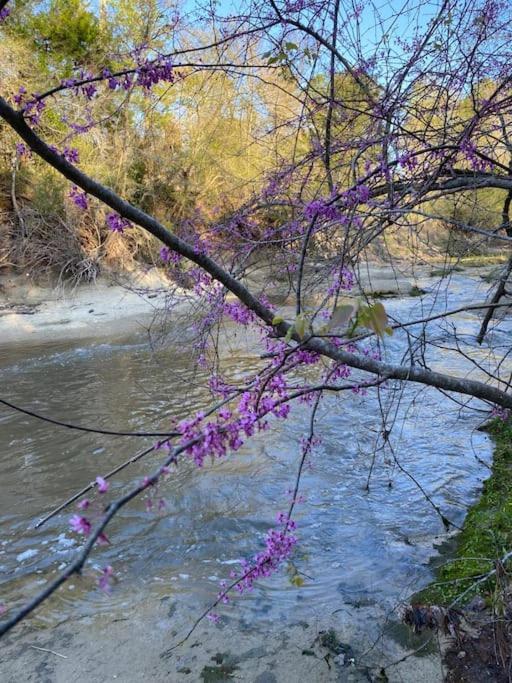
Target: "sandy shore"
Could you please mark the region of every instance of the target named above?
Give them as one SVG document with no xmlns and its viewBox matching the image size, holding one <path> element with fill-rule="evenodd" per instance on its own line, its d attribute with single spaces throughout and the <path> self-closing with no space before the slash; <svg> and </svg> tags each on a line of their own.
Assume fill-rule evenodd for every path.
<svg viewBox="0 0 512 683">
<path fill-rule="evenodd" d="M 3 276 L 0 280 L 0 346 L 40 344 L 62 341 L 70 342 L 88 340 L 113 339 L 139 332 L 146 333 L 152 322 L 169 304 L 169 283 L 158 269 L 154 268 L 146 273 L 138 273 L 126 277 L 120 282 L 106 276 L 91 284 L 82 284 L 74 288 L 35 284 L 22 275 Z M 365 291 L 386 295 L 408 295 L 415 280 L 393 272 L 389 267 L 371 265 L 361 275 L 361 282 Z M 183 291 L 183 299 L 174 297 L 173 311 L 184 311 L 189 304 Z M 254 292 L 264 290 L 265 278 L 258 277 L 249 283 Z"/>
<path fill-rule="evenodd" d="M 20 276 L 3 277 L 0 281 L 0 345 L 14 345 L 113 338 L 147 330 L 156 314 L 164 310 L 168 293 L 168 285 L 158 270 L 154 269 L 148 273 L 127 278 L 121 283 L 104 277 L 94 283 L 81 285 L 73 289 L 69 288 L 36 285 Z"/>
<path fill-rule="evenodd" d="M 194 610 L 188 610 L 188 618 L 184 621 L 179 597 L 146 597 L 144 605 L 77 620 L 68 619 L 53 628 L 36 628 L 26 625 L 6 638 L 0 649 L 0 678 L 3 683 L 33 682 L 66 683 L 73 681 L 92 683 L 116 680 L 128 683 L 150 680 L 156 683 L 193 682 L 218 683 L 237 679 L 254 683 L 296 683 L 301 680 L 316 683 L 366 683 L 370 681 L 443 683 L 443 673 L 438 649 L 435 645 L 423 651 L 421 656 L 409 656 L 417 645 L 405 648 L 389 636 L 368 652 L 368 635 L 361 641 L 358 615 L 324 614 L 307 621 L 275 621 L 264 633 L 242 617 L 235 605 L 232 615 L 216 627 L 204 621 L 184 644 L 174 647 L 193 622 Z M 381 667 L 386 667 L 386 678 L 378 678 Z M 363 650 L 367 651 L 359 662 L 356 657 Z"/>
</svg>

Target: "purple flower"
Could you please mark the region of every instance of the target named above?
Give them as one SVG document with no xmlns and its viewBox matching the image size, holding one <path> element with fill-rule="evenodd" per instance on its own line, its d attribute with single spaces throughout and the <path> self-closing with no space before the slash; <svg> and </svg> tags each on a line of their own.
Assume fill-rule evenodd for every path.
<svg viewBox="0 0 512 683">
<path fill-rule="evenodd" d="M 116 213 L 111 213 L 107 215 L 106 220 L 108 228 L 113 232 L 121 233 L 122 234 L 124 230 L 131 227 L 131 223 L 126 219 L 122 217 Z"/>
<path fill-rule="evenodd" d="M 77 82 L 77 78 L 68 78 L 66 79 L 62 79 L 61 82 L 61 86 L 64 88 L 70 88 L 75 86 Z"/>
<path fill-rule="evenodd" d="M 79 189 L 77 186 L 73 185 L 69 193 L 70 198 L 79 209 L 86 210 L 88 207 L 88 201 L 87 194 Z"/>
<path fill-rule="evenodd" d="M 210 621 L 215 624 L 218 624 L 220 621 L 220 617 L 218 614 L 214 613 L 209 613 L 206 618 Z"/>
<path fill-rule="evenodd" d="M 234 321 L 245 326 L 255 321 L 255 314 L 243 304 L 237 301 L 235 302 L 225 302 L 223 308 L 224 312 Z"/>
<path fill-rule="evenodd" d="M 110 484 L 103 477 L 99 476 L 97 476 L 95 481 L 98 489 L 98 492 L 101 494 L 105 493 L 108 491 Z"/>
<path fill-rule="evenodd" d="M 360 204 L 365 203 L 369 200 L 371 192 L 368 186 L 364 185 L 358 185 L 342 193 L 340 197 L 340 202 L 347 208 L 354 208 Z"/>
<path fill-rule="evenodd" d="M 17 143 L 16 146 L 16 150 L 17 154 L 20 158 L 29 157 L 31 156 L 31 151 L 25 144 L 21 143 Z"/>
<path fill-rule="evenodd" d="M 321 198 L 314 200 L 304 206 L 304 216 L 309 222 L 315 218 L 329 220 L 336 220 L 340 218 L 340 213 L 336 206 L 324 199 Z"/>
<path fill-rule="evenodd" d="M 44 110 L 46 106 L 46 102 L 42 99 L 38 99 L 39 95 L 35 93 L 32 99 L 26 102 L 23 107 L 23 113 L 27 118 L 33 125 L 37 125 L 40 121 L 41 115 Z"/>
<path fill-rule="evenodd" d="M 144 89 L 149 90 L 155 85 L 162 81 L 173 83 L 175 78 L 173 66 L 169 59 L 161 57 L 161 61 L 157 60 L 151 61 L 147 61 L 139 66 L 137 69 L 137 84 L 142 86 Z"/>
<path fill-rule="evenodd" d="M 91 524 L 87 518 L 83 516 L 77 515 L 73 515 L 69 520 L 71 528 L 77 533 L 80 533 L 86 536 L 90 534 L 91 528 Z"/>
<path fill-rule="evenodd" d="M 180 254 L 166 246 L 165 246 L 160 249 L 160 257 L 164 263 L 171 263 L 174 265 L 178 265 L 182 258 Z"/>
<path fill-rule="evenodd" d="M 103 532 L 99 534 L 97 541 L 98 545 L 102 545 L 102 546 L 111 544 L 110 543 L 110 541 L 106 535 Z"/>
<path fill-rule="evenodd" d="M 491 416 L 492 418 L 496 418 L 502 421 L 506 421 L 509 419 L 510 415 L 510 410 L 497 406 L 495 406 L 491 411 Z"/>
<path fill-rule="evenodd" d="M 9 16 L 11 12 L 10 8 L 8 7 L 3 7 L 0 11 L 0 22 L 4 22 Z"/>
<path fill-rule="evenodd" d="M 18 90 L 18 92 L 13 98 L 14 102 L 18 105 L 20 105 L 24 99 L 24 97 L 27 93 L 27 91 L 25 87 L 24 86 L 20 86 Z"/>
<path fill-rule="evenodd" d="M 77 164 L 80 163 L 79 158 L 79 153 L 77 149 L 66 146 L 65 145 L 62 155 L 69 163 Z"/>
<path fill-rule="evenodd" d="M 87 499 L 84 499 L 78 503 L 77 508 L 81 510 L 83 510 L 87 509 L 90 505 L 90 501 L 86 498 Z"/>
</svg>

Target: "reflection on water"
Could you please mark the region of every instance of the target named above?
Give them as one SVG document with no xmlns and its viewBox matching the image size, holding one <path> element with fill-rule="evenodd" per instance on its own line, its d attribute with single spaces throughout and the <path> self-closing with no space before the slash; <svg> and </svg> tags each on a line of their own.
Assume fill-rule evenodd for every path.
<svg viewBox="0 0 512 683">
<path fill-rule="evenodd" d="M 365 489 L 372 460 L 372 447 L 381 423 L 376 396 L 326 398 L 318 417 L 323 439 L 303 479 L 304 503 L 296 509 L 301 542 L 296 564 L 308 578 L 301 590 L 291 585 L 284 572 L 243 598 L 243 611 L 252 615 L 252 628 L 264 628 L 270 618 L 306 615 L 311 611 L 377 603 L 390 607 L 429 580 L 428 562 L 436 537 L 443 534 L 443 524 L 404 469 L 424 488 L 446 516 L 459 525 L 485 474 L 491 448 L 486 436 L 474 430 L 479 418 L 434 391 L 411 385 L 402 392 L 382 392 L 384 404 L 397 419 L 392 438 L 399 465 L 387 454 L 377 454 L 369 489 Z M 299 442 L 306 429 L 307 406 L 297 406 L 288 421 L 275 423 L 270 431 L 255 437 L 241 451 L 199 471 L 186 462 L 157 493 L 166 504 L 161 511 L 147 511 L 144 499 L 125 508 L 108 529 L 113 545 L 97 549 L 82 579 L 75 580 L 39 611 L 37 619 L 49 624 L 71 615 L 129 609 L 155 595 L 177 592 L 192 611 L 215 597 L 219 582 L 240 558 L 254 554 L 263 535 L 286 504 L 298 462 Z M 168 429 L 172 420 L 209 405 L 204 376 L 190 366 L 187 350 L 175 345 L 154 351 L 138 339 L 122 345 L 104 344 L 75 348 L 61 346 L 34 348 L 20 356 L 10 350 L 0 351 L 2 396 L 15 403 L 67 421 L 113 429 Z M 11 605 L 39 590 L 77 550 L 77 538 L 67 530 L 71 508 L 35 532 L 32 526 L 41 516 L 84 485 L 144 447 L 150 440 L 103 436 L 67 431 L 2 408 L 0 412 L 0 522 L 0 599 Z M 446 305 L 441 299 L 434 304 L 432 297 L 387 301 L 388 311 L 404 320 L 410 308 L 415 316 Z M 223 366 L 236 375 L 241 357 L 248 358 L 250 341 L 228 329 L 229 347 L 224 353 Z M 125 470 L 111 486 L 114 496 L 142 477 L 163 456 L 155 454 Z M 451 285 L 450 307 L 458 307 L 480 282 L 457 275 Z M 120 580 L 108 599 L 94 585 L 100 568 L 112 563 Z M 440 349 L 430 355 L 434 367 L 462 373 L 468 368 L 460 360 Z M 480 320 L 474 315 L 464 314 L 452 319 L 462 334 L 474 334 Z M 405 347 L 405 336 L 398 334 L 386 343 L 388 359 L 399 359 Z M 448 338 L 440 325 L 433 330 L 438 341 Z"/>
</svg>

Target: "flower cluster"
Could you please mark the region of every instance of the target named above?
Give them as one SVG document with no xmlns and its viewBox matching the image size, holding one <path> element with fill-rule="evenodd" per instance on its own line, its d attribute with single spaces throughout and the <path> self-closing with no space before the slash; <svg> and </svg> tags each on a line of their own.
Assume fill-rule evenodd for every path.
<svg viewBox="0 0 512 683">
<path fill-rule="evenodd" d="M 418 164 L 417 157 L 411 153 L 407 152 L 403 154 L 398 158 L 398 163 L 401 167 L 410 172 L 414 171 Z"/>
<path fill-rule="evenodd" d="M 175 77 L 173 66 L 170 60 L 162 57 L 161 60 L 147 61 L 139 66 L 136 71 L 136 80 L 137 84 L 148 90 L 160 82 L 174 83 Z"/>
<path fill-rule="evenodd" d="M 240 593 L 252 590 L 255 581 L 260 578 L 267 578 L 277 571 L 280 565 L 291 556 L 293 550 L 297 542 L 296 536 L 292 533 L 296 528 L 296 523 L 292 520 L 288 520 L 283 530 L 271 529 L 267 532 L 265 539 L 265 548 L 253 558 L 252 562 L 246 561 L 242 561 L 242 565 L 240 581 L 236 584 L 236 589 Z"/>
<path fill-rule="evenodd" d="M 55 145 L 50 145 L 50 149 L 55 153 L 61 156 L 67 161 L 72 164 L 76 164 L 80 163 L 79 153 L 77 149 L 72 147 L 66 146 L 61 152 Z"/>
<path fill-rule="evenodd" d="M 171 264 L 175 266 L 179 264 L 182 259 L 182 255 L 166 246 L 165 246 L 160 249 L 160 257 L 163 262 L 167 264 Z"/>
<path fill-rule="evenodd" d="M 31 99 L 27 99 L 28 92 L 24 86 L 20 86 L 17 93 L 12 97 L 16 105 L 21 106 L 23 114 L 33 125 L 37 125 L 45 108 L 46 104 L 44 100 L 40 99 L 37 93 L 32 95 Z"/>
<path fill-rule="evenodd" d="M 106 80 L 109 89 L 114 91 L 118 89 L 130 90 L 135 85 L 141 86 L 147 91 L 151 90 L 154 86 L 161 82 L 174 83 L 176 76 L 173 65 L 170 59 L 164 56 L 161 56 L 154 60 L 146 60 L 138 65 L 133 73 L 126 73 L 119 75 L 113 74 L 108 68 L 104 68 L 101 73 L 102 79 Z M 96 87 L 94 83 L 90 83 L 79 86 L 81 90 L 89 99 L 96 93 Z M 72 82 L 63 85 L 74 85 Z"/>
<path fill-rule="evenodd" d="M 73 202 L 76 206 L 82 210 L 86 210 L 88 207 L 88 198 L 86 193 L 80 190 L 77 186 L 73 185 L 69 193 L 69 197 Z"/>
<path fill-rule="evenodd" d="M 488 167 L 488 162 L 478 156 L 476 144 L 467 138 L 466 138 L 459 144 L 459 149 L 464 159 L 469 162 L 471 168 L 475 171 L 484 172 Z"/>
<path fill-rule="evenodd" d="M 91 532 L 92 526 L 91 522 L 88 518 L 81 514 L 75 514 L 70 518 L 69 523 L 72 530 L 84 536 L 88 536 Z M 97 489 L 100 494 L 106 493 L 109 489 L 109 483 L 101 476 L 97 476 L 95 482 Z M 90 507 L 90 503 L 89 499 L 85 498 L 79 502 L 77 506 L 81 512 L 88 509 Z M 107 536 L 102 532 L 98 537 L 98 542 L 100 545 L 109 543 Z"/>
<path fill-rule="evenodd" d="M 27 158 L 31 157 L 31 150 L 23 143 L 18 142 L 17 144 L 16 142 L 16 152 L 19 158 Z"/>
<path fill-rule="evenodd" d="M 75 164 L 79 164 L 80 162 L 79 153 L 77 149 L 69 146 L 65 146 L 62 152 L 62 156 L 70 163 Z"/>
<path fill-rule="evenodd" d="M 347 190 L 340 195 L 340 203 L 346 208 L 354 208 L 360 204 L 368 202 L 371 193 L 369 187 L 363 184 L 359 184 L 354 187 Z"/>
<path fill-rule="evenodd" d="M 353 272 L 344 267 L 340 271 L 336 272 L 336 273 L 330 285 L 327 290 L 327 296 L 330 297 L 335 295 L 341 290 L 347 291 L 351 291 L 354 287 L 355 281 Z"/>
<path fill-rule="evenodd" d="M 245 326 L 256 321 L 256 317 L 254 313 L 243 304 L 237 301 L 235 302 L 225 302 L 223 306 L 224 313 L 230 317 L 235 322 Z"/>
<path fill-rule="evenodd" d="M 92 527 L 90 521 L 85 517 L 80 515 L 74 514 L 70 519 L 70 525 L 73 531 L 88 537 Z"/>
<path fill-rule="evenodd" d="M 493 407 L 493 408 L 491 412 L 491 416 L 492 418 L 496 418 L 504 422 L 508 420 L 510 416 L 511 412 L 509 409 L 507 409 L 497 406 Z"/>
<path fill-rule="evenodd" d="M 61 82 L 61 86 L 68 88 L 73 88 L 75 96 L 76 95 L 82 94 L 89 100 L 93 99 L 97 92 L 97 86 L 94 81 L 96 80 L 93 74 L 82 70 L 77 77 L 64 79 Z"/>
<path fill-rule="evenodd" d="M 0 11 L 0 23 L 5 21 L 10 15 L 11 12 L 9 7 L 5 6 Z"/>
<path fill-rule="evenodd" d="M 351 376 L 351 368 L 343 363 L 339 363 L 334 365 L 334 369 L 329 373 L 329 379 L 331 380 L 342 379 L 346 379 Z"/>
<path fill-rule="evenodd" d="M 231 395 L 236 389 L 236 387 L 229 385 L 218 375 L 215 374 L 210 377 L 209 383 L 209 387 L 212 392 L 218 394 L 225 399 Z"/>
<path fill-rule="evenodd" d="M 304 217 L 309 221 L 313 220 L 314 218 L 330 220 L 336 220 L 340 218 L 340 214 L 338 210 L 331 200 L 327 200 L 320 198 L 312 201 L 304 206 Z"/>
<path fill-rule="evenodd" d="M 287 403 L 286 384 L 284 377 L 275 375 L 267 384 L 267 390 L 262 397 L 257 389 L 253 391 L 247 391 L 243 393 L 234 412 L 224 408 L 220 410 L 216 421 L 204 422 L 204 413 L 198 412 L 193 418 L 184 420 L 178 424 L 178 428 L 182 435 L 180 442 L 185 447 L 185 451 L 194 461 L 198 467 L 202 467 L 206 457 L 217 458 L 225 456 L 228 450 L 236 451 L 242 446 L 246 438 L 252 436 L 256 430 L 264 430 L 269 426 L 264 418 L 269 415 L 284 419 L 288 417 L 291 406 Z"/>
<path fill-rule="evenodd" d="M 131 223 L 126 219 L 121 216 L 117 213 L 109 213 L 106 218 L 106 222 L 109 229 L 113 232 L 123 234 L 124 230 L 131 227 Z"/>
</svg>

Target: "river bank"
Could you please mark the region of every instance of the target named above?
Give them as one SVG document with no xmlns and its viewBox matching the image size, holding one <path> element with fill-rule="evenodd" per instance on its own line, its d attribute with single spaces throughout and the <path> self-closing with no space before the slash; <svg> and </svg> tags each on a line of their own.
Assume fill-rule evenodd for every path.
<svg viewBox="0 0 512 683">
<path fill-rule="evenodd" d="M 492 680 L 498 683 L 508 683 L 512 657 L 512 596 L 509 572 L 510 562 L 501 562 L 512 550 L 512 422 L 497 418 L 484 427 L 493 437 L 494 449 L 492 465 L 478 501 L 468 510 L 461 532 L 457 535 L 455 550 L 437 569 L 434 582 L 414 597 L 413 602 L 460 610 L 456 618 L 462 620 L 457 628 L 457 637 L 447 645 L 444 660 L 448 668 L 447 682 L 456 683 L 470 683 L 481 680 Z"/>
<path fill-rule="evenodd" d="M 171 309 L 173 313 L 181 313 L 190 308 L 194 297 L 188 292 L 173 285 L 161 269 L 152 268 L 116 276 L 106 274 L 93 283 L 83 283 L 73 288 L 52 282 L 36 283 L 20 273 L 0 276 L 0 345 L 14 344 L 18 345 L 62 341 L 104 340 L 138 333 L 147 334 L 153 322 L 163 311 Z M 359 275 L 361 291 L 374 296 L 395 296 L 422 293 L 416 281 L 430 272 L 431 266 L 424 266 L 414 269 L 408 264 L 400 264 L 393 267 L 376 263 L 362 265 Z M 249 284 L 255 292 L 263 291 L 271 296 L 276 294 L 276 286 L 268 287 L 268 275 L 264 269 L 251 277 Z"/>
<path fill-rule="evenodd" d="M 28 630 L 9 637 L 0 649 L 0 670 L 2 683 L 32 682 L 66 683 L 85 680 L 89 683 L 103 683 L 110 680 L 133 683 L 148 680 L 158 683 L 227 683 L 233 679 L 253 683 L 296 683 L 301 680 L 319 683 L 401 683 L 421 680 L 430 683 L 443 683 L 443 671 L 439 653 L 434 646 L 419 656 L 407 657 L 408 651 L 396 641 L 386 639 L 387 650 L 385 658 L 378 647 L 365 656 L 364 665 L 355 660 L 355 650 L 363 644 L 357 637 L 357 616 L 351 625 L 346 615 L 319 615 L 311 622 L 297 619 L 269 625 L 265 633 L 255 631 L 239 606 L 234 607 L 232 618 L 223 618 L 220 626 L 203 623 L 184 644 L 174 648 L 180 637 L 192 620 L 184 621 L 177 598 L 171 593 L 149 603 L 98 617 L 87 616 L 79 620 L 68 620 L 51 629 Z"/>
<path fill-rule="evenodd" d="M 18 345 L 62 341 L 98 340 L 121 337 L 136 333 L 148 334 L 153 322 L 165 310 L 183 314 L 190 308 L 194 297 L 188 292 L 173 285 L 162 269 L 152 267 L 121 275 L 105 274 L 93 283 L 83 283 L 73 288 L 61 283 L 36 283 L 20 272 L 0 276 L 0 345 L 14 344 Z M 503 259 L 497 255 L 446 260 L 442 263 L 425 263 L 417 265 L 404 261 L 388 264 L 376 262 L 362 263 L 359 267 L 355 292 L 376 297 L 418 296 L 424 293 L 420 284 L 427 276 L 447 277 L 466 268 L 486 268 L 485 278 L 495 271 Z M 272 296 L 276 295 L 276 285 L 268 285 L 268 274 L 264 268 L 252 275 L 248 283 L 252 290 Z"/>
<path fill-rule="evenodd" d="M 0 344 L 28 344 L 61 341 L 98 340 L 147 331 L 155 315 L 167 305 L 169 283 L 156 268 L 148 272 L 142 272 L 121 278 L 104 277 L 93 283 L 70 288 L 53 284 L 37 284 L 20 275 L 4 276 L 0 281 Z"/>
</svg>

